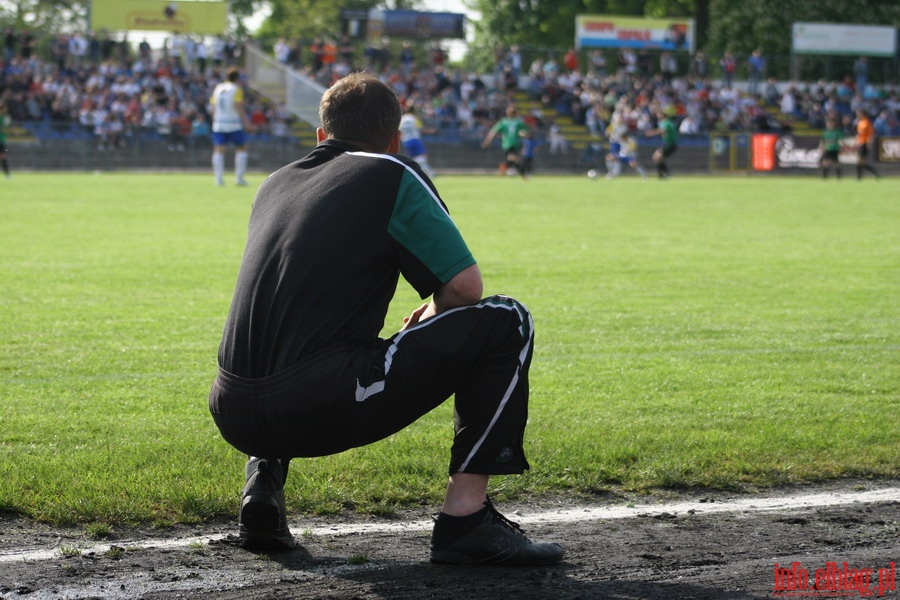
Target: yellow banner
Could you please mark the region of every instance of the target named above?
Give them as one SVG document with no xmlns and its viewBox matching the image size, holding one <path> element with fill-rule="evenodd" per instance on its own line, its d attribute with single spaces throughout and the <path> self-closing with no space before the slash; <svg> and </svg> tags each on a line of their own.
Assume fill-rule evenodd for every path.
<svg viewBox="0 0 900 600">
<path fill-rule="evenodd" d="M 672 50 L 688 50 L 692 52 L 694 48 L 694 20 L 690 18 L 651 18 L 610 15 L 577 15 L 576 20 L 576 47 L 581 48 L 620 48 Z"/>
<path fill-rule="evenodd" d="M 129 30 L 151 30 L 203 34 L 220 34 L 225 33 L 227 22 L 227 3 L 223 1 L 185 1 L 145 0 L 93 0 L 91 4 L 91 29 L 95 31 L 102 30 L 118 31 Z"/>
</svg>

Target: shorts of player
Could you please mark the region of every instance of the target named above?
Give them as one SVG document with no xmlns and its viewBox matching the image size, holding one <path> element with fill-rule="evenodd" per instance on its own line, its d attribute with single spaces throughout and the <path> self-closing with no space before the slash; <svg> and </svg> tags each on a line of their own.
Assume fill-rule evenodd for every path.
<svg viewBox="0 0 900 600">
<path fill-rule="evenodd" d="M 213 132 L 212 135 L 213 144 L 216 146 L 226 146 L 230 144 L 240 147 L 246 145 L 246 133 L 242 130 L 236 130 L 238 131 L 224 132 Z"/>
<path fill-rule="evenodd" d="M 619 154 L 616 158 L 619 162 L 626 165 L 630 165 L 635 163 L 635 159 L 632 155 L 627 155 Z"/>
<path fill-rule="evenodd" d="M 521 152 L 521 145 L 511 146 L 502 148 L 503 153 L 507 161 L 514 162 L 518 162 Z"/>
<path fill-rule="evenodd" d="M 831 150 L 826 150 L 823 152 L 822 159 L 824 161 L 829 161 L 833 163 L 837 163 L 839 159 L 839 150 L 835 149 Z"/>
<path fill-rule="evenodd" d="M 401 430 L 455 394 L 455 433 L 450 454 L 450 474 L 461 472 L 484 474 L 519 474 L 529 467 L 522 447 L 528 406 L 528 376 L 532 354 L 533 336 L 531 313 L 520 303 L 506 296 L 492 296 L 473 305 L 453 308 L 386 339 L 363 345 L 343 345 L 327 348 L 287 370 L 262 379 L 245 379 L 220 371 L 209 394 L 210 411 L 225 440 L 246 455 L 268 458 L 290 458 L 324 456 L 379 441 Z"/>
<path fill-rule="evenodd" d="M 859 144 L 857 150 L 857 154 L 859 159 L 864 160 L 868 158 L 869 152 L 868 144 Z"/>
<path fill-rule="evenodd" d="M 407 155 L 413 158 L 426 155 L 425 147 L 421 139 L 415 138 L 403 142 L 404 149 Z"/>
<path fill-rule="evenodd" d="M 677 144 L 673 143 L 668 144 L 664 144 L 661 149 L 661 154 L 663 158 L 668 157 L 672 155 L 677 149 Z"/>
<path fill-rule="evenodd" d="M 513 166 L 520 165 L 521 159 L 520 153 L 518 149 L 510 149 L 504 151 L 503 162 L 508 165 Z"/>
<path fill-rule="evenodd" d="M 617 156 L 620 154 L 621 148 L 621 143 L 617 142 L 611 142 L 610 145 L 609 150 L 609 154 L 614 155 L 612 156 Z"/>
<path fill-rule="evenodd" d="M 524 156 L 521 161 L 522 163 L 521 168 L 522 174 L 529 174 L 534 172 L 534 158 L 531 156 Z"/>
</svg>

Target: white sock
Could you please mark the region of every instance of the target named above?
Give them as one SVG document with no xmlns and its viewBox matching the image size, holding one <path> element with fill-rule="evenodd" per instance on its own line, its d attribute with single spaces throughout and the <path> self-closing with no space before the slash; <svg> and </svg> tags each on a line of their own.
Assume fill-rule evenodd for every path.
<svg viewBox="0 0 900 600">
<path fill-rule="evenodd" d="M 215 177 L 217 182 L 222 180 L 224 173 L 224 155 L 221 153 L 213 153 L 212 158 L 212 165 Z"/>
<path fill-rule="evenodd" d="M 248 151 L 237 151 L 235 154 L 235 176 L 238 181 L 243 180 L 247 168 L 248 158 Z"/>
<path fill-rule="evenodd" d="M 436 176 L 428 161 L 427 156 L 423 155 L 415 158 L 416 162 L 421 166 L 423 170 L 429 178 L 433 179 Z"/>
</svg>

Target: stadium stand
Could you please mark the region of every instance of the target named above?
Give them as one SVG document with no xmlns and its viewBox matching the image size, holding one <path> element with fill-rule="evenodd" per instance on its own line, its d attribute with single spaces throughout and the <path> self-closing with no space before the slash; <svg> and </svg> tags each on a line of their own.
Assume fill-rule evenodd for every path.
<svg viewBox="0 0 900 600">
<path fill-rule="evenodd" d="M 542 165 L 579 169 L 605 142 L 605 130 L 615 115 L 637 133 L 656 127 L 656 109 L 662 109 L 679 121 L 682 148 L 708 148 L 710 133 L 792 131 L 799 134 L 819 135 L 826 114 L 839 116 L 848 133 L 852 133 L 852 115 L 860 105 L 873 115 L 878 135 L 900 135 L 900 108 L 896 90 L 867 87 L 863 94 L 854 89 L 852 79 L 808 84 L 770 80 L 753 96 L 737 83 L 732 86 L 687 72 L 664 77 L 662 73 L 632 74 L 619 69 L 602 72 L 585 60 L 586 67 L 568 69 L 554 60 L 537 58 L 525 70 L 513 52 L 499 52 L 494 72 L 481 75 L 447 67 L 441 55 L 431 54 L 417 64 L 393 59 L 370 47 L 358 57 L 342 54 L 317 69 L 281 61 L 280 67 L 325 87 L 351 69 L 365 68 L 375 72 L 397 92 L 403 104 L 414 104 L 430 133 L 424 137 L 438 169 L 455 163 L 469 169 L 476 158 L 488 169 L 492 159 L 473 151 L 489 126 L 503 114 L 508 103 L 515 102 L 537 133 Z M 214 39 L 208 61 L 189 49 L 196 41 L 183 40 L 183 51 L 177 57 L 139 45 L 135 51 L 129 44 L 91 38 L 86 56 L 77 60 L 61 51 L 49 61 L 23 49 L 5 53 L 0 70 L 0 100 L 7 105 L 15 127 L 10 141 L 48 149 L 62 146 L 100 153 L 138 147 L 176 153 L 207 151 L 209 129 L 208 97 L 229 64 L 241 63 L 249 52 L 244 46 L 221 37 Z M 266 86 L 250 78 L 244 81 L 249 92 L 248 113 L 257 129 L 251 140 L 260 152 L 277 161 L 315 145 L 314 124 L 288 111 L 284 100 Z M 658 139 L 636 137 L 645 146 L 658 145 Z M 206 167 L 206 156 L 186 162 Z"/>
</svg>

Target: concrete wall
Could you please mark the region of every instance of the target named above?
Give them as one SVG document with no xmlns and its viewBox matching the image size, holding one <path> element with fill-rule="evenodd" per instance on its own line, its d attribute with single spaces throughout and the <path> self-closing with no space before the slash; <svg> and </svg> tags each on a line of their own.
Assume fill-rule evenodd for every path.
<svg viewBox="0 0 900 600">
<path fill-rule="evenodd" d="M 181 150 L 170 150 L 164 141 L 147 141 L 135 142 L 124 148 L 101 150 L 90 140 L 58 140 L 50 142 L 31 142 L 11 143 L 9 159 L 15 170 L 66 170 L 73 171 L 158 169 L 163 170 L 210 170 L 211 147 L 207 139 Z M 498 147 L 483 149 L 476 142 L 464 142 L 457 144 L 428 144 L 429 158 L 434 168 L 439 171 L 495 172 L 502 155 Z M 303 156 L 313 148 L 308 143 L 300 144 L 295 141 L 288 145 L 271 142 L 251 142 L 249 168 L 258 171 L 272 171 Z M 582 150 L 571 150 L 565 154 L 551 154 L 542 148 L 535 160 L 538 173 L 578 173 L 597 165 L 602 168 L 602 157 L 595 165 L 586 161 Z M 674 168 L 696 171 L 708 170 L 708 153 L 706 149 L 686 148 L 679 151 L 673 163 Z M 644 165 L 649 166 L 652 147 L 640 148 Z M 233 150 L 229 150 L 226 162 L 230 165 Z"/>
<path fill-rule="evenodd" d="M 211 171 L 211 146 L 205 138 L 181 150 L 171 150 L 163 141 L 135 141 L 127 147 L 113 150 L 99 150 L 91 140 L 57 140 L 50 142 L 14 142 L 9 144 L 9 161 L 13 171 L 41 171 L 64 170 L 71 171 L 150 170 L 184 170 Z M 448 173 L 495 173 L 502 154 L 498 147 L 482 149 L 476 141 L 454 144 L 428 144 L 429 159 L 436 171 Z M 249 170 L 259 172 L 271 172 L 307 154 L 312 148 L 311 144 L 292 141 L 289 145 L 272 142 L 251 142 L 250 147 Z M 605 173 L 602 155 L 595 157 L 592 163 L 582 150 L 571 150 L 565 154 L 550 154 L 545 147 L 541 147 L 535 160 L 536 174 L 580 174 L 594 167 Z M 682 145 L 669 163 L 674 173 L 710 173 L 710 152 L 706 146 Z M 649 173 L 653 170 L 651 156 L 654 146 L 642 145 L 639 150 L 640 160 Z M 877 168 L 886 175 L 900 174 L 900 162 L 894 163 L 877 163 Z M 782 170 L 781 173 L 813 174 L 811 169 Z M 225 162 L 231 171 L 233 150 L 229 151 Z M 853 165 L 845 165 L 845 174 L 852 174 Z"/>
</svg>

